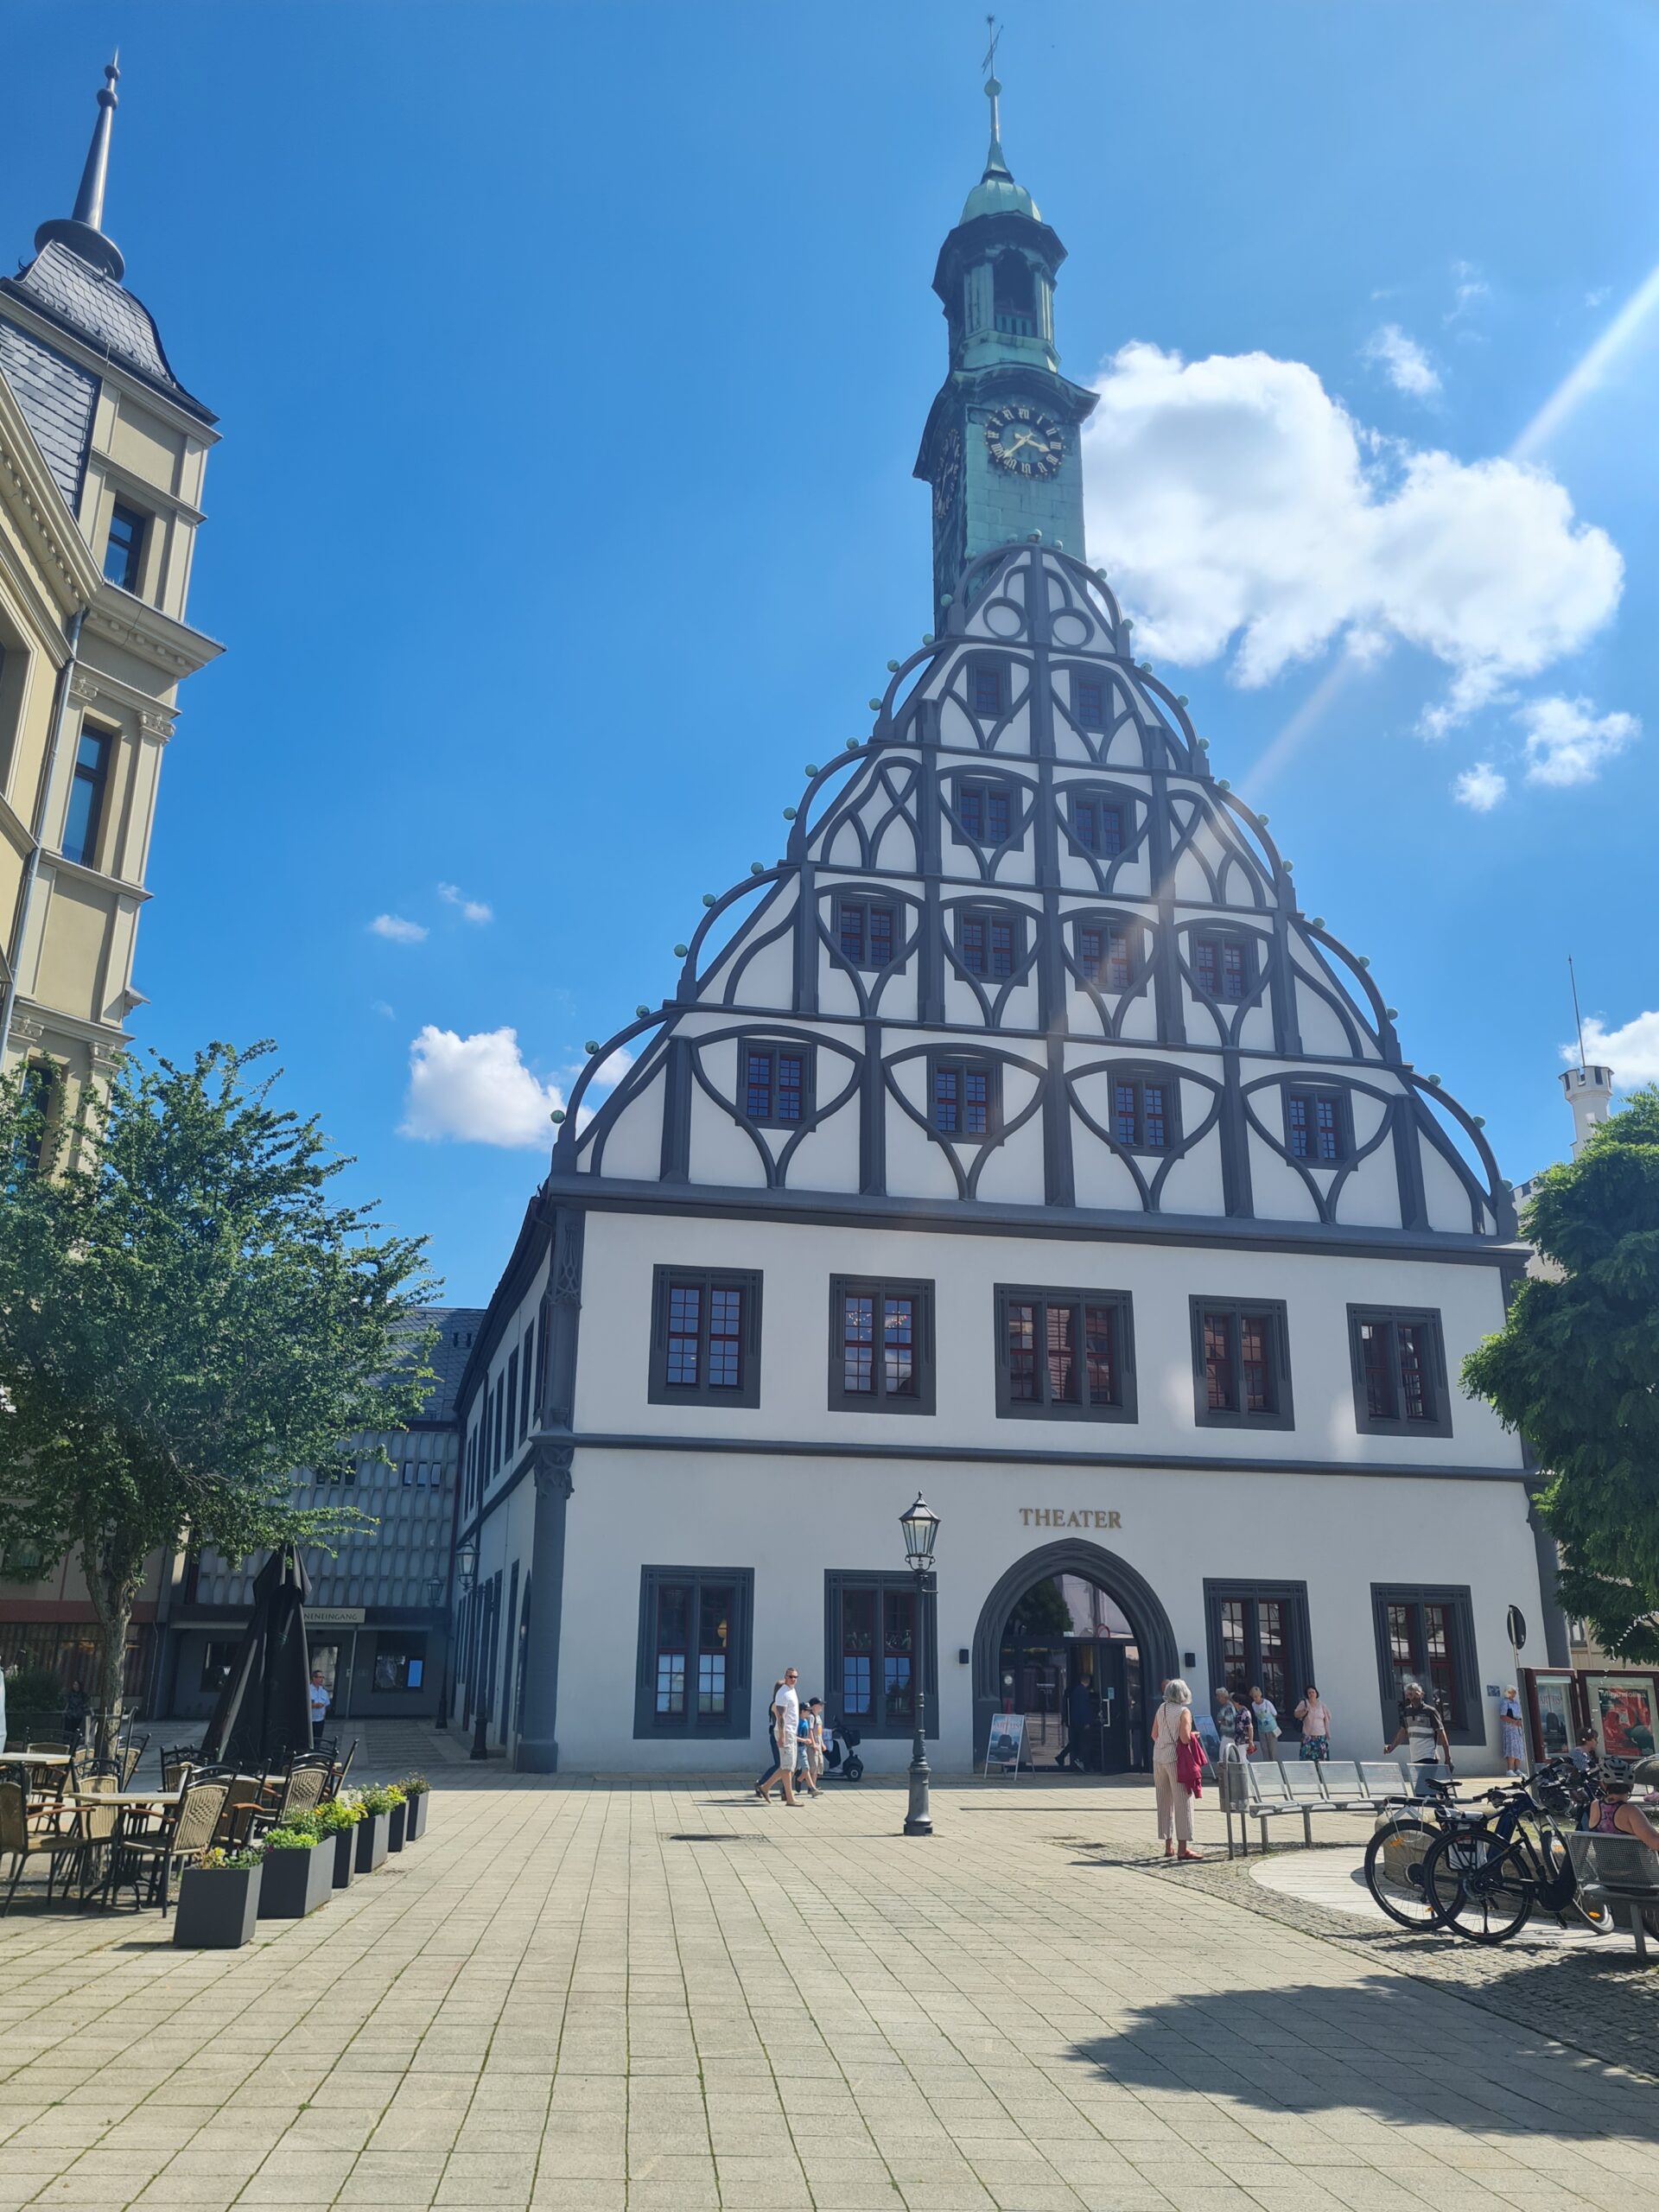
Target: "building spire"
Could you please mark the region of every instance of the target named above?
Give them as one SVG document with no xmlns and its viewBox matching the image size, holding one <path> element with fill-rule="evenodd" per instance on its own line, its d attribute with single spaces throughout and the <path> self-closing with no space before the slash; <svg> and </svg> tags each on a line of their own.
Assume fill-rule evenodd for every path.
<svg viewBox="0 0 1659 2212">
<path fill-rule="evenodd" d="M 1011 176 L 1002 153 L 1000 139 L 1000 96 L 1002 87 L 995 73 L 995 58 L 1001 34 L 993 15 L 986 16 L 988 37 L 988 48 L 981 67 L 987 72 L 984 90 L 990 105 L 990 138 L 986 166 L 982 181 Z"/>
<path fill-rule="evenodd" d="M 123 255 L 102 231 L 113 112 L 118 103 L 115 86 L 119 78 L 118 48 L 104 71 L 105 83 L 97 94 L 98 115 L 71 218 L 52 219 L 39 226 L 35 241 L 37 250 L 54 241 L 62 243 L 84 261 L 118 281 L 124 272 Z"/>
</svg>

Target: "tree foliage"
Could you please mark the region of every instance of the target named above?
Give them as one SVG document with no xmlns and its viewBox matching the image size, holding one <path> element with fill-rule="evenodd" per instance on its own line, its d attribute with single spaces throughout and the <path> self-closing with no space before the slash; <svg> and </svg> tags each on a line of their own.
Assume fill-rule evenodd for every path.
<svg viewBox="0 0 1659 2212">
<path fill-rule="evenodd" d="M 1527 1219 L 1527 1233 L 1552 1270 L 1550 1279 L 1529 1279 L 1516 1293 L 1505 1329 L 1468 1357 L 1463 1369 L 1465 1389 L 1491 1401 L 1506 1425 L 1519 1432 L 1549 1478 L 1540 1503 L 1562 1551 L 1560 1599 L 1568 1613 L 1588 1622 L 1605 1649 L 1638 1663 L 1659 1661 L 1659 1088 L 1645 1088 L 1595 1131 L 1575 1159 L 1541 1175 Z"/>
<path fill-rule="evenodd" d="M 126 1063 L 105 1101 L 88 1105 L 57 1164 L 27 1085 L 13 1081 L 0 1092 L 0 1541 L 35 1542 L 52 1558 L 79 1549 L 101 1633 L 99 1706 L 117 1711 L 126 1630 L 150 1551 L 213 1544 L 232 1559 L 285 1541 L 327 1541 L 359 1519 L 349 1510 L 297 1507 L 296 1470 L 343 1471 L 354 1433 L 402 1426 L 417 1412 L 430 1379 L 427 1340 L 411 1338 L 410 1312 L 431 1287 L 423 1273 L 423 1241 L 382 1233 L 372 1208 L 338 1203 L 331 1186 L 349 1161 L 331 1156 L 317 1125 L 272 1103 L 274 1076 L 257 1069 L 272 1048 L 210 1045 L 186 1068 L 156 1058 Z"/>
</svg>

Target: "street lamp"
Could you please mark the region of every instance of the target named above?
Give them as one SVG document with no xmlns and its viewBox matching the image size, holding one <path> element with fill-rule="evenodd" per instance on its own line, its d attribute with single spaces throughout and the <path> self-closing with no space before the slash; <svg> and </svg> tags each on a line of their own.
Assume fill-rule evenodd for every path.
<svg viewBox="0 0 1659 2212">
<path fill-rule="evenodd" d="M 914 1727 L 912 1759 L 909 1770 L 909 1800 L 903 1831 L 906 1835 L 930 1835 L 933 1833 L 929 1796 L 931 1777 L 925 1747 L 925 1656 L 929 1645 L 925 1628 L 925 1599 L 935 1589 L 932 1560 L 939 1520 L 918 1493 L 912 1507 L 900 1516 L 907 1563 L 915 1579 L 912 1662 Z"/>
<path fill-rule="evenodd" d="M 463 1598 L 473 1591 L 477 1563 L 477 1549 L 472 1542 L 459 1546 L 454 1555 L 458 1591 Z M 476 1702 L 475 1725 L 469 1758 L 480 1761 L 487 1759 L 487 1718 L 482 1701 Z M 469 1705 L 475 1700 L 476 1686 L 469 1679 L 467 1693 Z"/>
</svg>

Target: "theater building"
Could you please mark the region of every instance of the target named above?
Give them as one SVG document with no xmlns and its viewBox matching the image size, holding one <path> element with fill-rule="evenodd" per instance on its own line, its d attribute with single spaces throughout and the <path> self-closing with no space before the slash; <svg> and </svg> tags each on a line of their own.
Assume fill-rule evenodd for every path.
<svg viewBox="0 0 1659 2212">
<path fill-rule="evenodd" d="M 940 1767 L 966 1770 L 1000 1709 L 1026 1711 L 1041 1758 L 1071 1685 L 1091 1690 L 1090 1764 L 1105 1772 L 1145 1764 L 1147 1708 L 1164 1677 L 1263 1683 L 1287 1714 L 1311 1679 L 1332 1707 L 1339 1754 L 1376 1751 L 1408 1675 L 1428 1683 L 1469 1765 L 1492 1751 L 1512 1602 L 1558 1642 L 1520 1444 L 1456 1383 L 1461 1357 L 1501 1319 L 1525 1249 L 1480 1124 L 1410 1063 L 1379 979 L 1301 904 L 1266 824 L 1230 791 L 1180 699 L 1135 658 L 1130 623 L 1085 552 L 1078 435 L 1094 398 L 1059 373 L 1052 296 L 1065 250 L 1003 160 L 994 105 L 991 154 L 936 269 L 950 352 L 916 463 L 933 497 L 935 635 L 895 671 L 865 736 L 805 772 L 782 860 L 704 900 L 675 993 L 594 1050 L 461 1382 L 463 1555 L 476 1567 L 460 1618 L 456 1711 L 530 1770 L 755 1770 L 771 1687 L 786 1663 L 859 1729 L 872 1767 L 905 1763 L 918 1685 Z M 920 1488 L 940 1516 L 937 1597 L 918 1603 L 905 1570 L 898 1517 Z M 595 1070 L 622 1044 L 633 1065 L 588 1114 Z"/>
</svg>

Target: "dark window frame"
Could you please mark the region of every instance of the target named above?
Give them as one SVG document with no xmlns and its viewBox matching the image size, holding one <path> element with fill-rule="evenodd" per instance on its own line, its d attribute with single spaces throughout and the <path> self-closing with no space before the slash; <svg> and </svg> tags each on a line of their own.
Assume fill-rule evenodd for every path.
<svg viewBox="0 0 1659 2212">
<path fill-rule="evenodd" d="M 1406 1437 L 1447 1437 L 1453 1433 L 1442 1319 L 1440 1309 L 1350 1305 L 1347 1313 L 1356 1423 L 1359 1433 Z M 1392 1416 L 1376 1415 L 1370 1410 L 1362 1338 L 1362 1325 L 1381 1325 L 1388 1328 L 1390 1351 L 1389 1377 L 1396 1408 L 1403 1402 L 1397 1332 L 1402 1323 L 1425 1331 L 1427 1343 L 1427 1379 L 1435 1408 L 1431 1418 L 1413 1421 L 1398 1411 Z"/>
<path fill-rule="evenodd" d="M 966 684 L 969 712 L 977 721 L 998 721 L 1010 711 L 1013 702 L 1013 687 L 1010 671 L 1003 660 L 981 657 L 969 662 L 966 671 Z M 980 694 L 982 682 L 988 678 L 996 686 L 996 703 L 993 706 L 982 703 Z"/>
<path fill-rule="evenodd" d="M 1027 963 L 1030 943 L 1027 925 L 1032 918 L 1030 910 L 1014 902 L 992 899 L 966 899 L 951 909 L 950 946 L 952 960 L 961 974 L 991 988 L 1020 980 Z M 984 929 L 987 965 L 982 969 L 969 967 L 963 955 L 963 930 L 965 923 L 976 923 Z M 990 931 L 999 923 L 1008 925 L 1010 935 L 1009 966 L 1007 975 L 998 975 L 991 966 Z"/>
<path fill-rule="evenodd" d="M 738 1043 L 740 1059 L 737 1086 L 741 1118 L 752 1126 L 797 1129 L 808 1126 L 814 1110 L 816 1087 L 816 1052 L 814 1043 L 766 1037 L 740 1038 Z M 799 1114 L 790 1119 L 779 1112 L 780 1092 L 778 1078 L 778 1063 L 781 1058 L 794 1058 L 802 1063 Z M 766 1087 L 770 1104 L 767 1112 L 758 1114 L 750 1109 L 750 1057 L 765 1055 L 769 1062 Z"/>
<path fill-rule="evenodd" d="M 955 775 L 950 785 L 951 818 L 949 824 L 950 844 L 986 851 L 1000 851 L 1006 846 L 1018 849 L 1025 842 L 1027 786 L 1014 778 L 989 772 L 964 771 Z M 1008 830 L 1006 838 L 995 838 L 988 833 L 988 802 L 993 795 L 1003 797 L 1007 805 Z M 982 794 L 987 802 L 985 835 L 976 836 L 968 825 L 966 796 L 970 791 Z"/>
<path fill-rule="evenodd" d="M 123 499 L 113 501 L 101 568 L 105 580 L 133 595 L 140 596 L 145 554 L 154 516 Z M 111 573 L 112 556 L 120 573 Z M 118 527 L 124 534 L 118 537 Z"/>
<path fill-rule="evenodd" d="M 1071 851 L 1096 864 L 1108 866 L 1131 853 L 1135 844 L 1140 823 L 1135 793 L 1119 787 L 1076 779 L 1064 785 L 1064 828 Z M 1120 841 L 1115 852 L 1086 842 L 1077 833 L 1077 810 L 1079 804 L 1115 809 L 1120 818 Z"/>
<path fill-rule="evenodd" d="M 77 866 L 96 870 L 118 734 L 92 722 L 83 722 L 77 738 L 60 849 L 64 858 Z M 78 849 L 71 850 L 72 827 L 76 817 L 78 797 L 84 791 L 90 792 Z M 96 763 L 89 765 L 81 760 L 82 749 L 90 743 L 99 747 Z"/>
<path fill-rule="evenodd" d="M 1109 1066 L 1107 1072 L 1111 1094 L 1109 1107 L 1111 1141 L 1124 1151 L 1154 1159 L 1168 1158 L 1179 1151 L 1181 1138 L 1179 1072 L 1129 1064 Z M 1165 1141 L 1161 1145 L 1147 1142 L 1145 1092 L 1148 1084 L 1163 1090 Z M 1120 1085 L 1134 1087 L 1136 1135 L 1133 1142 L 1124 1140 L 1119 1131 L 1117 1092 Z"/>
<path fill-rule="evenodd" d="M 1349 1095 L 1343 1087 L 1325 1084 L 1292 1084 L 1283 1089 L 1285 1147 L 1289 1157 L 1301 1164 L 1329 1167 L 1346 1165 L 1353 1159 L 1354 1148 Z M 1294 1105 L 1301 1105 L 1307 1114 L 1308 1131 L 1317 1145 L 1317 1117 L 1319 1106 L 1330 1106 L 1334 1109 L 1336 1154 L 1323 1159 L 1317 1151 L 1297 1153 L 1292 1120 Z"/>
<path fill-rule="evenodd" d="M 1290 1697 L 1277 1707 L 1281 1736 L 1287 1741 L 1300 1741 L 1301 1724 L 1295 1717 L 1294 1707 L 1309 1684 L 1319 1682 L 1313 1656 L 1306 1581 L 1277 1579 L 1205 1578 L 1203 1586 L 1209 1676 L 1212 1694 L 1223 1687 L 1226 1680 L 1220 1609 L 1225 1602 L 1242 1602 L 1254 1609 L 1263 1600 L 1282 1602 L 1287 1611 L 1288 1650 L 1286 1670 L 1292 1687 Z M 1259 1617 L 1253 1637 L 1247 1628 L 1247 1657 L 1250 1669 L 1245 1688 L 1261 1681 Z"/>
<path fill-rule="evenodd" d="M 1448 1740 L 1454 1745 L 1483 1745 L 1485 1742 L 1485 1711 L 1474 1628 L 1471 1592 L 1468 1586 L 1410 1586 L 1371 1584 L 1374 1638 L 1385 1741 L 1393 1737 L 1398 1726 L 1399 1694 L 1395 1691 L 1386 1612 L 1390 1605 L 1405 1605 L 1416 1611 L 1418 1641 L 1426 1660 L 1421 1679 L 1427 1697 L 1434 1698 L 1427 1663 L 1427 1647 L 1423 1608 L 1428 1605 L 1446 1605 L 1452 1616 L 1448 1644 L 1453 1678 L 1453 1712 L 1441 1713 Z"/>
<path fill-rule="evenodd" d="M 1217 1006 L 1243 1006 L 1249 1004 L 1261 988 L 1263 971 L 1261 938 L 1253 931 L 1208 925 L 1191 930 L 1187 936 L 1192 987 L 1200 1002 Z M 1242 951 L 1242 988 L 1237 997 L 1206 991 L 1199 979 L 1199 947 L 1207 944 L 1216 948 L 1219 956 L 1229 947 L 1236 947 Z M 1217 959 L 1218 978 L 1221 962 Z"/>
<path fill-rule="evenodd" d="M 836 892 L 832 901 L 831 935 L 838 956 L 846 965 L 863 973 L 886 974 L 902 966 L 905 906 L 900 899 L 848 890 Z M 870 909 L 886 912 L 891 919 L 891 958 L 880 962 L 871 957 L 872 933 L 868 924 Z M 861 950 L 856 956 L 846 950 L 842 915 L 850 906 L 864 910 L 859 932 Z"/>
<path fill-rule="evenodd" d="M 867 1572 L 827 1569 L 824 1576 L 823 1694 L 827 1716 L 838 1722 L 845 1712 L 844 1694 L 842 1607 L 846 1595 L 869 1592 L 875 1596 L 877 1623 L 883 1618 L 886 1598 L 892 1594 L 916 1594 L 916 1576 L 903 1570 Z M 912 1670 L 915 1680 L 916 1643 L 920 1643 L 921 1681 L 925 1700 L 924 1734 L 937 1740 L 940 1732 L 937 1591 L 928 1586 L 920 1592 L 920 1624 L 912 1625 Z M 889 1721 L 879 1708 L 868 1713 L 849 1716 L 862 1738 L 872 1740 L 907 1741 L 913 1736 L 913 1720 Z"/>
<path fill-rule="evenodd" d="M 760 1404 L 762 1271 L 724 1268 L 707 1268 L 658 1263 L 653 1269 L 651 1314 L 648 1402 L 655 1404 L 753 1410 Z M 677 1285 L 696 1285 L 700 1291 L 698 1381 L 695 1386 L 671 1385 L 667 1378 L 670 1292 Z M 734 1389 L 714 1388 L 709 1382 L 710 1294 L 715 1290 L 740 1289 L 744 1298 L 741 1332 L 739 1382 Z"/>
<path fill-rule="evenodd" d="M 1071 674 L 1071 715 L 1073 721 L 1079 729 L 1103 734 L 1108 726 L 1107 715 L 1109 690 L 1109 681 L 1104 676 L 1094 677 L 1074 670 Z M 1097 690 L 1101 696 L 1097 718 L 1084 705 L 1082 694 L 1085 686 Z"/>
<path fill-rule="evenodd" d="M 926 1118 L 927 1132 L 935 1141 L 980 1145 L 1000 1141 L 1004 1129 L 1001 1062 L 990 1054 L 941 1047 L 928 1051 L 925 1061 L 927 1090 Z M 947 1071 L 960 1075 L 982 1074 L 987 1076 L 986 1128 L 982 1131 L 940 1128 L 936 1121 L 938 1076 Z"/>
<path fill-rule="evenodd" d="M 640 1568 L 633 1732 L 634 1740 L 748 1738 L 751 1732 L 752 1656 L 754 1570 L 747 1567 L 644 1566 Z M 700 1624 L 702 1586 L 731 1586 L 733 1592 L 728 1643 L 727 1712 L 708 1719 L 696 1713 L 695 1686 L 688 1684 L 685 1711 L 682 1716 L 660 1717 L 656 1712 L 658 1597 L 663 1586 L 689 1585 L 688 1614 Z"/>
<path fill-rule="evenodd" d="M 1282 1300 L 1192 1294 L 1190 1300 L 1195 1420 L 1199 1427 L 1288 1431 L 1295 1427 L 1286 1302 Z M 1230 1320 L 1230 1360 L 1236 1378 L 1243 1368 L 1238 1330 L 1243 1314 L 1268 1316 L 1272 1324 L 1273 1343 L 1271 1358 L 1276 1402 L 1272 1411 L 1249 1411 L 1243 1408 L 1212 1408 L 1209 1406 L 1205 1336 L 1205 1316 L 1225 1314 Z"/>
<path fill-rule="evenodd" d="M 935 1284 L 930 1280 L 832 1274 L 830 1284 L 828 1405 L 830 1411 L 931 1416 L 936 1409 L 938 1360 L 935 1326 Z M 872 1374 L 874 1386 L 870 1392 L 850 1390 L 845 1387 L 844 1300 L 849 1296 L 868 1296 L 880 1306 L 889 1297 L 909 1297 L 914 1303 L 912 1344 L 916 1389 L 912 1395 L 889 1394 L 886 1388 L 880 1334 L 873 1345 Z"/>
<path fill-rule="evenodd" d="M 1147 971 L 1146 923 L 1137 915 L 1102 911 L 1085 911 L 1068 916 L 1072 966 L 1077 978 L 1089 988 L 1109 996 L 1134 989 Z M 1104 946 L 1103 958 L 1108 972 L 1099 976 L 1089 975 L 1082 944 L 1082 934 L 1086 930 L 1101 935 Z M 1113 932 L 1121 932 L 1126 939 L 1128 976 L 1122 984 L 1109 981 L 1109 942 Z"/>
<path fill-rule="evenodd" d="M 994 1286 L 995 1408 L 998 1418 L 1017 1420 L 1052 1420 L 1135 1423 L 1138 1419 L 1132 1295 L 1125 1290 L 1042 1287 L 999 1283 Z M 1114 1313 L 1118 1398 L 1116 1403 L 1099 1405 L 1083 1402 L 1057 1401 L 1048 1396 L 1048 1370 L 1046 1355 L 1047 1308 L 1066 1306 L 1076 1312 L 1074 1345 L 1082 1344 L 1083 1313 L 1088 1307 L 1108 1307 Z M 1036 1400 L 1014 1398 L 1007 1319 L 1010 1307 L 1020 1305 L 1037 1305 L 1046 1317 L 1039 1324 L 1038 1372 L 1043 1395 Z"/>
</svg>

